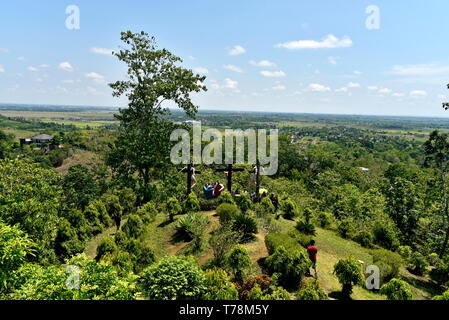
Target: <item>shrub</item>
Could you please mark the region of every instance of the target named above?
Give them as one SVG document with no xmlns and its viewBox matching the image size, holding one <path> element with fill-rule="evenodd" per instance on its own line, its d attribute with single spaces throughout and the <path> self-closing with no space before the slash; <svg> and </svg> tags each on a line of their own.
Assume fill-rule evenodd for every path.
<svg viewBox="0 0 449 320">
<path fill-rule="evenodd" d="M 383 221 L 378 221 L 374 224 L 373 231 L 375 243 L 387 249 L 391 250 L 395 250 L 399 246 L 400 242 L 399 242 L 397 233 L 394 228 L 391 224 Z"/>
<path fill-rule="evenodd" d="M 251 199 L 249 194 L 247 193 L 242 193 L 237 199 L 237 204 L 242 213 L 246 214 L 246 213 L 254 208 L 254 205 L 252 200 Z"/>
<path fill-rule="evenodd" d="M 203 295 L 206 289 L 204 273 L 194 260 L 190 258 L 174 256 L 163 260 L 145 269 L 138 280 L 139 286 L 146 297 L 152 300 L 189 300 L 200 299 Z"/>
<path fill-rule="evenodd" d="M 112 219 L 110 218 L 117 217 L 122 217 L 123 211 L 123 207 L 121 206 L 119 197 L 113 194 L 108 193 L 103 195 L 101 199 L 95 203 L 100 213 L 100 219 L 104 225 L 108 226 L 112 225 Z"/>
<path fill-rule="evenodd" d="M 124 275 L 125 275 L 132 271 L 134 267 L 133 259 L 129 253 L 125 251 L 120 251 L 113 255 L 112 255 L 110 259 L 113 266 L 118 270 L 119 274 Z"/>
<path fill-rule="evenodd" d="M 337 277 L 339 281 L 342 285 L 342 294 L 344 298 L 350 298 L 354 285 L 362 284 L 363 277 L 359 263 L 355 259 L 351 257 L 346 259 L 342 259 L 337 262 L 334 267 L 334 273 Z"/>
<path fill-rule="evenodd" d="M 399 246 L 398 248 L 398 252 L 402 257 L 402 258 L 406 259 L 406 260 L 410 258 L 412 254 L 412 250 L 410 246 Z"/>
<path fill-rule="evenodd" d="M 296 204 L 296 203 L 289 199 L 285 199 L 287 200 L 282 201 L 280 205 L 281 210 L 284 218 L 289 220 L 293 220 L 297 215 L 298 217 L 298 208 Z"/>
<path fill-rule="evenodd" d="M 304 249 L 300 248 L 292 251 L 287 251 L 284 246 L 279 246 L 272 255 L 267 258 L 266 265 L 269 271 L 273 274 L 278 274 L 278 278 L 279 284 L 286 288 L 295 288 L 299 286 L 309 267 L 309 261 Z"/>
<path fill-rule="evenodd" d="M 204 300 L 239 300 L 238 292 L 233 283 L 229 281 L 227 273 L 221 269 L 212 269 L 205 272 L 205 281 L 206 291 L 202 298 Z"/>
<path fill-rule="evenodd" d="M 149 202 L 145 204 L 135 213 L 141 218 L 144 224 L 149 224 L 155 221 L 158 211 L 155 206 L 154 202 Z"/>
<path fill-rule="evenodd" d="M 219 205 L 225 203 L 235 205 L 235 202 L 233 196 L 228 191 L 224 191 L 217 199 L 217 202 Z"/>
<path fill-rule="evenodd" d="M 316 235 L 316 230 L 315 226 L 311 223 L 306 221 L 298 221 L 295 227 L 300 233 L 307 235 Z"/>
<path fill-rule="evenodd" d="M 393 279 L 381 287 L 380 292 L 382 295 L 386 295 L 389 300 L 412 300 L 413 296 L 409 284 L 404 281 L 396 279 Z"/>
<path fill-rule="evenodd" d="M 128 237 L 137 238 L 141 236 L 144 233 L 145 229 L 142 219 L 138 215 L 134 214 L 128 216 L 128 219 L 126 223 L 123 227 L 122 229 L 123 231 Z"/>
<path fill-rule="evenodd" d="M 99 244 L 96 251 L 97 252 L 96 256 L 96 260 L 99 261 L 104 255 L 108 253 L 111 254 L 115 253 L 118 249 L 117 245 L 115 243 L 114 239 L 111 237 L 107 237 L 102 240 Z"/>
<path fill-rule="evenodd" d="M 400 255 L 396 253 L 383 249 L 379 249 L 375 250 L 372 250 L 371 253 L 373 257 L 373 264 L 379 267 L 380 271 L 381 281 L 382 284 L 386 283 L 392 279 L 398 277 L 400 268 L 403 264 L 403 261 Z"/>
<path fill-rule="evenodd" d="M 235 205 L 227 203 L 223 203 L 218 206 L 216 211 L 219 217 L 220 223 L 223 225 L 232 222 L 235 216 L 239 215 L 239 209 Z"/>
<path fill-rule="evenodd" d="M 326 228 L 330 227 L 334 219 L 332 213 L 326 212 L 320 212 L 317 217 L 317 219 L 318 223 L 321 228 Z"/>
<path fill-rule="evenodd" d="M 427 258 L 427 260 L 430 266 L 435 267 L 436 267 L 440 266 L 443 262 L 436 253 L 431 253 Z"/>
<path fill-rule="evenodd" d="M 446 291 L 442 294 L 443 295 L 433 297 L 432 300 L 449 301 L 449 290 L 448 290 Z"/>
<path fill-rule="evenodd" d="M 210 244 L 212 248 L 214 256 L 213 265 L 220 267 L 224 267 L 226 263 L 225 264 L 226 257 L 228 253 L 236 244 L 240 243 L 241 238 L 241 234 L 234 231 L 230 225 L 226 225 L 220 227 L 214 231 L 210 240 Z"/>
<path fill-rule="evenodd" d="M 117 231 L 114 238 L 115 240 L 116 245 L 121 248 L 124 248 L 128 239 L 127 235 L 122 231 L 120 230 L 118 231 Z"/>
<path fill-rule="evenodd" d="M 256 275 L 245 279 L 242 285 L 236 285 L 237 290 L 238 289 L 240 300 L 255 300 L 259 301 L 264 300 L 292 300 L 291 296 L 286 290 L 281 287 L 276 286 L 274 281 L 270 277 L 263 275 Z"/>
<path fill-rule="evenodd" d="M 367 248 L 371 247 L 374 240 L 374 238 L 371 232 L 367 230 L 363 229 L 364 230 L 360 230 L 355 234 L 354 239 L 355 241 L 364 247 L 368 247 Z"/>
<path fill-rule="evenodd" d="M 71 257 L 84 251 L 84 243 L 79 240 L 75 230 L 66 219 L 62 219 L 57 231 L 55 239 L 55 252 L 62 262 L 63 261 Z"/>
<path fill-rule="evenodd" d="M 218 203 L 217 199 L 200 199 L 200 207 L 201 211 L 212 211 L 217 209 Z"/>
<path fill-rule="evenodd" d="M 348 220 L 343 220 L 338 224 L 338 228 L 337 229 L 338 233 L 341 237 L 347 239 L 348 237 L 349 239 L 352 232 L 353 232 L 353 228 L 352 224 L 353 223 Z"/>
<path fill-rule="evenodd" d="M 200 210 L 200 204 L 196 195 L 193 191 L 192 193 L 190 193 L 185 201 L 184 201 L 183 205 L 183 209 L 185 213 L 196 212 Z"/>
<path fill-rule="evenodd" d="M 260 203 L 256 206 L 256 215 L 259 217 L 263 217 L 270 214 L 274 214 L 276 210 L 270 199 L 266 197 L 267 198 L 263 198 Z"/>
<path fill-rule="evenodd" d="M 236 245 L 230 252 L 227 258 L 227 265 L 233 272 L 235 279 L 238 283 L 242 283 L 245 272 L 251 267 L 252 263 L 251 259 L 245 247 L 240 245 Z"/>
<path fill-rule="evenodd" d="M 430 271 L 430 277 L 440 285 L 444 284 L 449 283 L 449 264 L 446 258 L 446 261 L 440 261 L 438 265 Z"/>
<path fill-rule="evenodd" d="M 173 197 L 171 197 L 167 200 L 166 204 L 165 209 L 169 217 L 169 220 L 173 222 L 174 220 L 174 216 L 181 213 L 182 209 L 182 208 L 177 199 Z"/>
<path fill-rule="evenodd" d="M 177 232 L 179 236 L 186 241 L 191 241 L 198 237 L 201 237 L 204 233 L 208 224 L 210 223 L 209 217 L 199 212 L 194 212 L 186 215 L 180 218 L 177 222 L 176 226 Z"/>
<path fill-rule="evenodd" d="M 318 280 L 314 280 L 306 283 L 302 285 L 300 289 L 297 293 L 297 300 L 309 300 L 307 301 L 316 300 L 327 300 L 328 298 L 326 294 L 320 285 Z"/>
<path fill-rule="evenodd" d="M 233 226 L 233 230 L 240 233 L 241 235 L 241 239 L 243 242 L 247 242 L 253 240 L 258 231 L 257 224 L 255 220 L 252 218 L 241 214 L 234 217 Z"/>
<path fill-rule="evenodd" d="M 426 259 L 421 253 L 417 252 L 413 252 L 411 256 L 408 260 L 409 265 L 408 267 L 409 271 L 417 275 L 421 275 L 421 276 L 425 273 L 427 266 L 428 268 L 428 263 Z"/>
<path fill-rule="evenodd" d="M 283 246 L 287 251 L 291 251 L 300 249 L 300 247 L 296 239 L 287 234 L 279 233 L 271 233 L 265 236 L 265 243 L 267 250 L 270 255 L 274 254 L 274 253 L 278 247 Z"/>
</svg>

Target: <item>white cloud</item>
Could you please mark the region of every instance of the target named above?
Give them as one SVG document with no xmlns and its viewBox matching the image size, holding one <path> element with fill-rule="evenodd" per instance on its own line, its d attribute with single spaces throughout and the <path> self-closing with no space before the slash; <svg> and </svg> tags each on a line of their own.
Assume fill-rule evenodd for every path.
<svg viewBox="0 0 449 320">
<path fill-rule="evenodd" d="M 376 86 L 368 86 L 367 89 L 371 91 L 379 90 L 378 89 L 378 87 Z"/>
<path fill-rule="evenodd" d="M 43 79 L 41 78 L 37 78 L 33 81 L 41 83 L 42 81 L 43 83 Z"/>
<path fill-rule="evenodd" d="M 91 79 L 97 83 L 99 83 L 100 84 L 105 82 L 104 77 L 104 76 L 94 72 L 89 72 L 91 73 L 86 73 L 85 76 L 86 77 Z"/>
<path fill-rule="evenodd" d="M 331 91 L 330 87 L 325 86 L 317 83 L 312 83 L 308 85 L 308 90 L 315 92 L 326 92 Z"/>
<path fill-rule="evenodd" d="M 197 67 L 193 69 L 196 73 L 203 74 L 208 74 L 209 72 L 210 71 L 206 68 L 202 67 Z"/>
<path fill-rule="evenodd" d="M 392 70 L 388 73 L 402 76 L 422 76 L 445 75 L 449 75 L 449 66 L 442 66 L 434 64 L 420 64 L 418 65 L 399 65 L 393 66 Z"/>
<path fill-rule="evenodd" d="M 70 63 L 68 62 L 63 62 L 59 64 L 59 68 L 67 72 L 73 72 L 74 70 L 74 69 Z"/>
<path fill-rule="evenodd" d="M 349 82 L 347 85 L 348 88 L 360 88 L 361 86 L 359 83 Z"/>
<path fill-rule="evenodd" d="M 17 57 L 17 60 L 20 61 L 24 61 L 25 59 L 25 57 L 21 56 Z"/>
<path fill-rule="evenodd" d="M 113 50 L 111 49 L 95 47 L 91 47 L 93 48 L 90 48 L 90 52 L 97 54 L 104 55 L 112 55 Z"/>
<path fill-rule="evenodd" d="M 0 53 L 8 53 L 9 51 L 9 49 L 4 48 L 0 48 Z"/>
<path fill-rule="evenodd" d="M 237 45 L 235 46 L 231 49 L 228 52 L 229 55 L 233 56 L 240 55 L 246 53 L 246 52 L 245 48 L 241 47 L 243 46 Z"/>
<path fill-rule="evenodd" d="M 414 97 L 418 97 L 427 96 L 427 92 L 423 90 L 414 90 L 410 92 L 410 96 Z"/>
<path fill-rule="evenodd" d="M 245 71 L 240 68 L 234 65 L 230 64 L 226 65 L 225 64 L 224 68 L 231 71 L 239 73 L 245 73 L 243 72 Z"/>
<path fill-rule="evenodd" d="M 309 40 L 301 40 L 282 43 L 276 45 L 275 47 L 280 48 L 284 48 L 293 50 L 314 49 L 323 49 L 340 48 L 344 48 L 351 47 L 353 43 L 351 39 L 347 36 L 344 36 L 341 40 L 334 35 L 330 34 L 321 41 Z"/>
<path fill-rule="evenodd" d="M 339 89 L 334 90 L 336 91 L 334 92 L 348 92 L 348 88 L 347 87 L 343 87 Z"/>
<path fill-rule="evenodd" d="M 88 93 L 94 95 L 98 94 L 98 93 L 97 89 L 96 89 L 92 87 L 87 87 L 87 89 Z"/>
<path fill-rule="evenodd" d="M 387 88 L 383 88 L 379 89 L 378 93 L 383 94 L 389 94 L 393 91 L 391 89 Z"/>
<path fill-rule="evenodd" d="M 357 70 L 355 70 L 352 72 L 356 75 L 360 75 L 363 73 Z"/>
<path fill-rule="evenodd" d="M 41 64 L 40 67 L 43 68 L 47 68 L 50 66 L 47 64 Z"/>
<path fill-rule="evenodd" d="M 275 67 L 276 65 L 276 64 L 268 60 L 255 61 L 251 60 L 250 63 L 251 65 L 259 67 Z"/>
<path fill-rule="evenodd" d="M 328 63 L 332 65 L 337 65 L 337 59 L 338 59 L 337 57 L 329 56 L 328 59 Z"/>
<path fill-rule="evenodd" d="M 314 69 L 314 74 L 320 74 L 321 73 L 320 70 L 316 69 L 315 71 Z"/>
<path fill-rule="evenodd" d="M 396 97 L 403 97 L 406 95 L 402 93 L 393 93 L 393 96 Z"/>
<path fill-rule="evenodd" d="M 261 75 L 265 77 L 277 78 L 286 77 L 286 74 L 282 71 L 261 71 Z"/>
<path fill-rule="evenodd" d="M 282 85 L 283 84 L 279 84 L 277 85 L 272 87 L 272 90 L 279 91 L 283 91 L 287 89 L 286 86 Z"/>
<path fill-rule="evenodd" d="M 436 97 L 439 99 L 447 99 L 447 97 L 448 96 L 444 95 L 441 94 Z"/>
<path fill-rule="evenodd" d="M 0 66 L 0 73 L 4 73 L 5 71 L 4 67 L 1 65 Z"/>
<path fill-rule="evenodd" d="M 40 71 L 36 68 L 32 66 L 27 67 L 27 70 L 32 72 L 36 72 Z"/>
<path fill-rule="evenodd" d="M 230 89 L 237 89 L 238 87 L 238 82 L 228 78 L 227 77 L 224 81 L 223 88 Z"/>
</svg>

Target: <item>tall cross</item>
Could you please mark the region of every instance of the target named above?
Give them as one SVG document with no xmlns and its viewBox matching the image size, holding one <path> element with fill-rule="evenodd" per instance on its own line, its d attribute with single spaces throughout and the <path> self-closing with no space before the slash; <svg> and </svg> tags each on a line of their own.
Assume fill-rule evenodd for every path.
<svg viewBox="0 0 449 320">
<path fill-rule="evenodd" d="M 233 168 L 233 166 L 232 164 L 228 164 L 227 168 L 217 169 L 214 171 L 219 172 L 223 172 L 227 173 L 227 189 L 231 194 L 232 192 L 232 180 L 233 172 L 240 172 L 244 171 L 244 168 Z"/>
<path fill-rule="evenodd" d="M 184 168 L 179 171 L 182 173 L 187 173 L 187 197 L 192 191 L 192 177 L 194 173 L 197 174 L 201 174 L 201 171 L 195 170 L 193 164 L 190 163 Z"/>
<path fill-rule="evenodd" d="M 251 171 L 251 173 L 255 173 L 256 193 L 256 201 L 257 203 L 260 202 L 260 167 L 261 169 L 259 160 L 257 160 L 256 165 Z"/>
</svg>

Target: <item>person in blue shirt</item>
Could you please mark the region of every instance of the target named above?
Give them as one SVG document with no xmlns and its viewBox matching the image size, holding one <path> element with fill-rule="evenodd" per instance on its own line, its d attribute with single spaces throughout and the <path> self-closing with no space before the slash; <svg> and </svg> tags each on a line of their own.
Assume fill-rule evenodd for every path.
<svg viewBox="0 0 449 320">
<path fill-rule="evenodd" d="M 212 184 L 210 182 L 206 184 L 203 189 L 204 191 L 205 198 L 209 200 L 212 199 L 213 199 L 214 195 L 213 194 L 214 188 Z"/>
</svg>

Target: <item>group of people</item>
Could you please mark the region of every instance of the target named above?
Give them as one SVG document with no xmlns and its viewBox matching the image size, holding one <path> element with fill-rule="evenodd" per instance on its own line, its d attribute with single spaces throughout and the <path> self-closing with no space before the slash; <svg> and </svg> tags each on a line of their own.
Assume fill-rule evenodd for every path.
<svg viewBox="0 0 449 320">
<path fill-rule="evenodd" d="M 212 199 L 219 197 L 224 190 L 225 188 L 223 184 L 219 181 L 216 181 L 214 185 L 210 182 L 207 183 L 203 188 L 205 198 L 209 200 Z"/>
</svg>

